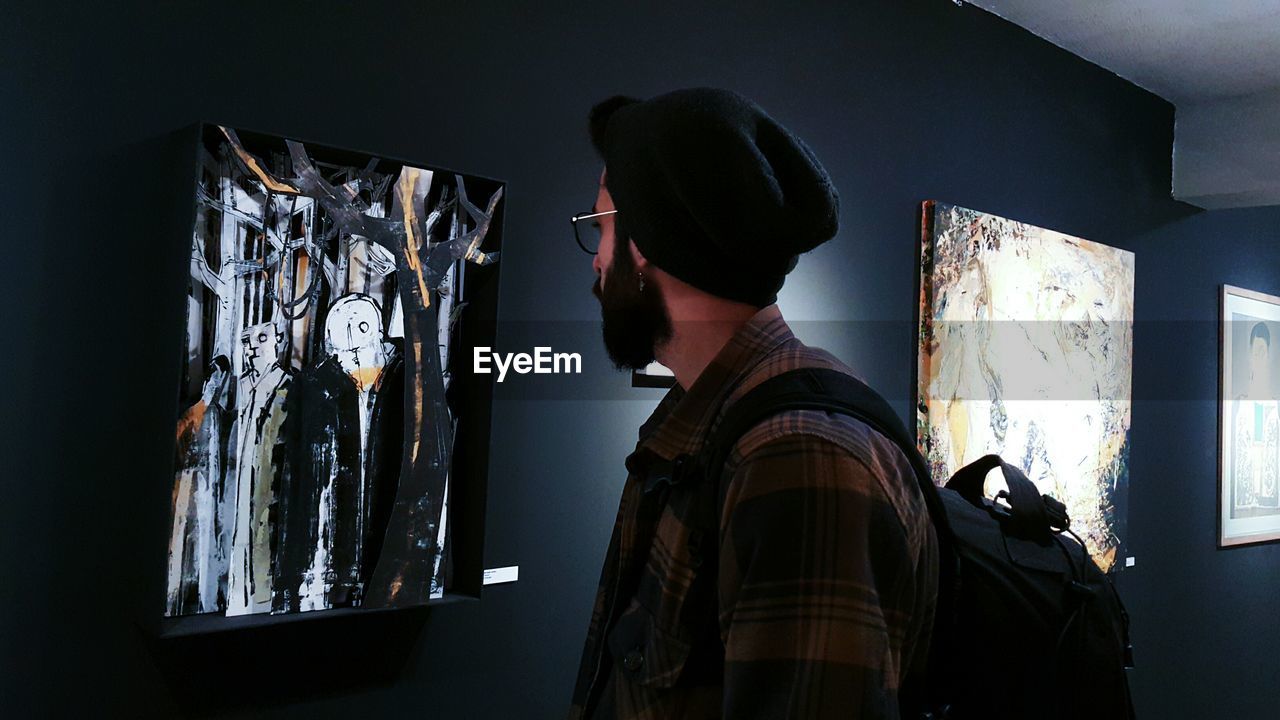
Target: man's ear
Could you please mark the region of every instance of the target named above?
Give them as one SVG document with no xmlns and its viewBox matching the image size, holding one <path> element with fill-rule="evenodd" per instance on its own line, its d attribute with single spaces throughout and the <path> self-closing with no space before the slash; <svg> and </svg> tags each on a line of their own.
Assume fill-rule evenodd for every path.
<svg viewBox="0 0 1280 720">
<path fill-rule="evenodd" d="M 638 271 L 643 273 L 649 271 L 651 267 L 650 263 L 639 250 L 634 241 L 629 239 L 628 246 L 634 265 Z"/>
</svg>

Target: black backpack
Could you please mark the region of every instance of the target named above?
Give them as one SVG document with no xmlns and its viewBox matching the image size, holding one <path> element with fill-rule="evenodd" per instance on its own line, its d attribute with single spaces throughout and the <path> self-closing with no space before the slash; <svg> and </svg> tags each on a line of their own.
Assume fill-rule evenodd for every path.
<svg viewBox="0 0 1280 720">
<path fill-rule="evenodd" d="M 811 409 L 842 413 L 856 418 L 892 440 L 910 460 L 938 537 L 941 571 L 937 612 L 926 678 L 906 678 L 900 693 L 904 718 L 927 720 L 1088 718 L 1092 720 L 1133 719 L 1126 669 L 1132 666 L 1127 615 L 1109 578 L 1097 567 L 1070 528 L 1064 505 L 1049 496 L 1042 496 L 1020 470 L 991 454 L 959 470 L 941 490 L 934 485 L 927 465 L 900 420 L 883 398 L 856 378 L 833 370 L 806 367 L 768 379 L 733 403 L 713 430 L 703 451 L 704 467 L 716 478 L 734 444 L 750 427 L 784 410 Z M 995 467 L 1001 467 L 1009 489 L 995 498 L 1007 500 L 1008 506 L 982 496 L 984 478 Z"/>
</svg>

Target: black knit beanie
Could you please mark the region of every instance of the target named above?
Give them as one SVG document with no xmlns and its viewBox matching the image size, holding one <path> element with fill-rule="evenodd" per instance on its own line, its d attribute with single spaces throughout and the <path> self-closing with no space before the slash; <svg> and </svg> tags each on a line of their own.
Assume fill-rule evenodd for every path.
<svg viewBox="0 0 1280 720">
<path fill-rule="evenodd" d="M 607 187 L 618 211 L 618 221 L 643 255 L 662 270 L 710 294 L 762 307 L 773 303 L 786 275 L 796 266 L 797 256 L 834 237 L 838 227 L 838 194 L 827 174 L 810 149 L 748 99 L 725 89 L 697 88 L 672 92 L 643 101 L 619 95 L 597 104 L 590 113 L 591 140 L 605 162 Z"/>
</svg>

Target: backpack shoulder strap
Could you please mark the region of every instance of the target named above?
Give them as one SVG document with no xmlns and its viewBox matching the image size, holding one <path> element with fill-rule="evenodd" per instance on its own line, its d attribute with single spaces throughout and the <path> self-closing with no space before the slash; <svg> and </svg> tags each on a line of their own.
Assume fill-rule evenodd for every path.
<svg viewBox="0 0 1280 720">
<path fill-rule="evenodd" d="M 731 404 L 709 437 L 704 457 L 707 477 L 715 478 L 723 467 L 734 444 L 749 430 L 760 422 L 784 411 L 809 409 L 842 413 L 858 419 L 889 439 L 901 450 L 910 462 L 932 519 L 946 521 L 928 466 L 916 447 L 906 428 L 888 403 L 876 392 L 858 379 L 839 371 L 825 368 L 801 368 L 780 374 L 764 381 Z"/>
<path fill-rule="evenodd" d="M 929 467 L 906 428 L 886 400 L 863 382 L 840 371 L 823 368 L 802 368 L 783 373 L 764 381 L 731 404 L 711 433 L 703 452 L 702 472 L 709 490 L 715 488 L 731 449 L 744 434 L 761 421 L 785 411 L 808 409 L 842 413 L 857 419 L 894 442 L 911 464 L 937 538 L 939 557 L 939 584 L 928 676 L 941 677 L 947 670 L 942 666 L 950 656 L 956 608 L 955 599 L 959 568 L 952 531 L 938 490 L 933 481 Z M 900 693 L 905 717 L 933 717 L 925 709 L 942 705 L 943 699 L 934 695 L 942 690 L 924 686 L 924 677 L 905 677 Z"/>
</svg>

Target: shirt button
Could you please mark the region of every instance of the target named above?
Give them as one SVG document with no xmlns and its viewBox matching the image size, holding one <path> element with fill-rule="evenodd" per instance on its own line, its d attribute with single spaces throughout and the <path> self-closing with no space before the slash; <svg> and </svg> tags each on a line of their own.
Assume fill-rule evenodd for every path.
<svg viewBox="0 0 1280 720">
<path fill-rule="evenodd" d="M 701 567 L 703 561 L 702 554 L 702 544 L 703 537 L 701 532 L 695 530 L 690 532 L 687 542 L 687 546 L 690 556 L 690 563 L 692 567 L 696 569 Z"/>
<path fill-rule="evenodd" d="M 641 669 L 644 663 L 644 656 L 638 647 L 627 652 L 623 659 L 623 665 L 625 669 L 631 672 L 635 672 Z"/>
</svg>

